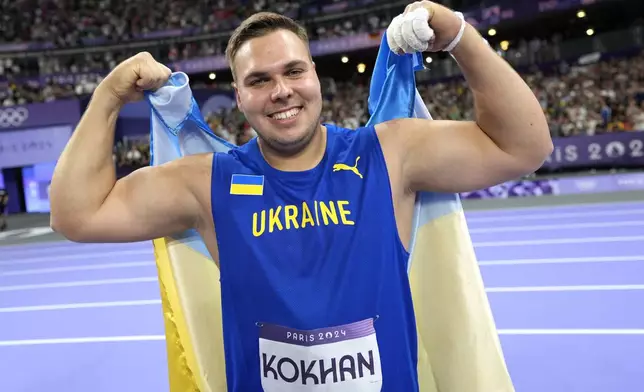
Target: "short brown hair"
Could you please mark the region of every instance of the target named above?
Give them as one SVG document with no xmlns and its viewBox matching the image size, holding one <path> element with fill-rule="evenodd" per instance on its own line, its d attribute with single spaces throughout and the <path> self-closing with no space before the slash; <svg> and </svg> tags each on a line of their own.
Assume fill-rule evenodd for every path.
<svg viewBox="0 0 644 392">
<path fill-rule="evenodd" d="M 237 53 L 243 44 L 252 39 L 264 36 L 279 30 L 288 30 L 295 34 L 308 46 L 309 40 L 306 28 L 301 25 L 292 19 L 286 16 L 271 12 L 259 12 L 244 20 L 233 32 L 228 42 L 225 54 L 231 70 L 233 66 L 233 61 Z"/>
</svg>

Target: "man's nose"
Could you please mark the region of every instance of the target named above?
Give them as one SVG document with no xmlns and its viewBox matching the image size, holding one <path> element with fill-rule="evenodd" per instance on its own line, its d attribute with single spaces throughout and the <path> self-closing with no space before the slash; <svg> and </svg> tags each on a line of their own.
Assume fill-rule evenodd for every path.
<svg viewBox="0 0 644 392">
<path fill-rule="evenodd" d="M 275 101 L 289 98 L 293 93 L 292 89 L 289 85 L 288 82 L 282 79 L 278 79 L 275 83 L 271 98 Z"/>
</svg>

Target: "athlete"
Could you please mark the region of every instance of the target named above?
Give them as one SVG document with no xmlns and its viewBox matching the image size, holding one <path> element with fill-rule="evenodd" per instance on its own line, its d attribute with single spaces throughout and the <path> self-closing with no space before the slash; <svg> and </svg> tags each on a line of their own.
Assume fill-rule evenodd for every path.
<svg viewBox="0 0 644 392">
<path fill-rule="evenodd" d="M 101 82 L 57 165 L 51 186 L 51 226 L 70 240 L 81 242 L 125 242 L 149 240 L 196 228 L 220 269 L 227 384 L 230 391 L 418 391 L 416 327 L 406 269 L 415 196 L 418 191 L 464 192 L 481 189 L 530 173 L 540 167 L 553 148 L 546 120 L 537 99 L 518 74 L 486 44 L 475 28 L 467 24 L 458 44 L 452 51 L 475 97 L 476 121 L 451 121 L 400 119 L 354 130 L 321 123 L 322 94 L 304 28 L 285 16 L 259 12 L 242 23 L 231 36 L 226 53 L 233 75 L 238 107 L 259 136 L 231 153 L 192 155 L 163 165 L 143 168 L 117 181 L 111 153 L 116 119 L 123 104 L 143 98 L 143 90 L 156 90 L 169 79 L 171 71 L 144 52 L 121 63 Z M 428 0 L 408 5 L 406 13 L 421 7 L 427 10 L 427 22 L 435 32 L 434 51 L 443 50 L 459 33 L 462 21 L 453 11 Z"/>
</svg>

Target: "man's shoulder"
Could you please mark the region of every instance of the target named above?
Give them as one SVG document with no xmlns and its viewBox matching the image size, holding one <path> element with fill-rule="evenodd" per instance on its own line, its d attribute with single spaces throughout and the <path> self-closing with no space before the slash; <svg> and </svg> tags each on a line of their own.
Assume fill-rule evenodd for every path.
<svg viewBox="0 0 644 392">
<path fill-rule="evenodd" d="M 240 156 L 248 155 L 249 151 L 248 145 L 250 142 L 242 146 L 239 146 L 223 152 L 219 151 L 193 154 L 187 155 L 174 161 L 178 165 L 188 167 L 206 167 L 210 168 L 213 164 L 213 160 L 221 161 L 224 160 L 238 160 Z"/>
<path fill-rule="evenodd" d="M 332 133 L 343 139 L 353 140 L 374 141 L 380 144 L 401 144 L 402 140 L 410 133 L 411 128 L 416 127 L 421 120 L 414 118 L 399 118 L 382 122 L 375 124 L 363 125 L 356 128 L 350 128 L 334 125 L 327 125 L 327 129 Z"/>
<path fill-rule="evenodd" d="M 195 168 L 206 166 L 210 166 L 212 163 L 213 155 L 219 153 L 199 153 L 195 154 L 187 155 L 176 160 L 177 165 L 186 167 Z"/>
<path fill-rule="evenodd" d="M 373 132 L 376 126 L 372 125 L 364 125 L 354 128 L 350 128 L 331 123 L 325 123 L 323 124 L 326 128 L 328 132 L 344 135 L 354 135 L 358 132 L 364 133 L 367 132 Z"/>
<path fill-rule="evenodd" d="M 417 130 L 423 128 L 427 128 L 427 120 L 416 118 L 396 118 L 379 123 L 374 126 L 374 131 L 381 145 L 393 148 L 402 147 L 404 152 L 412 139 L 413 135 L 418 134 Z"/>
<path fill-rule="evenodd" d="M 360 126 L 356 128 L 350 128 L 332 124 L 324 124 L 327 130 L 329 143 L 326 147 L 332 150 L 340 148 L 341 149 L 345 149 L 352 145 L 361 148 L 367 148 L 373 142 L 375 133 L 375 128 L 371 125 Z"/>
<path fill-rule="evenodd" d="M 210 176 L 213 157 L 213 153 L 201 153 L 197 154 L 193 154 L 182 157 L 169 162 L 163 165 L 172 172 L 172 175 L 182 178 L 183 181 L 192 182 L 195 178 L 203 179 L 204 176 Z"/>
</svg>

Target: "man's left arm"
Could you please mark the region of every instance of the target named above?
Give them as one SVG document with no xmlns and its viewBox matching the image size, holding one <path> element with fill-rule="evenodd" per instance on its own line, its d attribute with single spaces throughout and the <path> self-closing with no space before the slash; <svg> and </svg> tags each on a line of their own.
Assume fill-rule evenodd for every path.
<svg viewBox="0 0 644 392">
<path fill-rule="evenodd" d="M 458 192 L 475 190 L 495 185 L 533 172 L 539 168 L 552 151 L 553 147 L 546 118 L 538 101 L 530 88 L 512 67 L 492 50 L 471 25 L 467 24 L 461 41 L 451 53 L 459 65 L 474 97 L 476 121 L 450 121 L 415 119 L 399 119 L 377 125 L 376 129 L 388 160 L 394 159 L 400 167 L 405 188 L 414 191 L 433 191 Z M 461 21 L 450 9 L 433 4 L 434 11 L 429 25 L 436 31 L 437 39 L 442 35 L 454 38 Z"/>
</svg>

